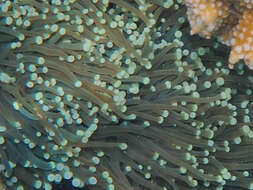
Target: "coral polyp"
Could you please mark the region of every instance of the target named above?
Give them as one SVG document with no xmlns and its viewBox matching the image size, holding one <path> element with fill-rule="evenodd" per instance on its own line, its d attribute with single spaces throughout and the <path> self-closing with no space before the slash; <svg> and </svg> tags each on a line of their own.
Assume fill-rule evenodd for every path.
<svg viewBox="0 0 253 190">
<path fill-rule="evenodd" d="M 253 146 L 253 134 L 249 108 L 252 104 L 250 85 L 253 81 L 250 77 L 242 80 L 243 88 L 247 89 L 247 93 L 239 96 L 234 78 L 240 78 L 239 74 L 232 74 L 223 64 L 223 58 L 218 55 L 221 48 L 207 48 L 214 43 L 209 40 L 201 43 L 188 35 L 190 29 L 186 21 L 186 9 L 181 1 L 139 0 L 67 0 L 63 1 L 31 0 L 2 1 L 0 15 L 0 155 L 1 186 L 9 190 L 23 190 L 40 189 L 49 190 L 64 182 L 70 182 L 73 188 L 82 188 L 87 187 L 93 190 L 172 190 L 207 189 L 219 190 L 244 189 L 253 189 L 252 164 L 251 150 Z M 214 62 L 217 66 L 211 67 L 208 62 Z"/>
</svg>

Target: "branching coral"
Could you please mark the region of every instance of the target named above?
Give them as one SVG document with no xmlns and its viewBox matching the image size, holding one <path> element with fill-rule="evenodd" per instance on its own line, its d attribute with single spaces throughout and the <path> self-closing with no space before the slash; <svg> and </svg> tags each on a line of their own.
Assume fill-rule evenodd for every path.
<svg viewBox="0 0 253 190">
<path fill-rule="evenodd" d="M 229 67 L 233 68 L 236 63 L 240 60 L 244 60 L 247 66 L 251 69 L 253 69 L 253 59 L 252 40 L 253 36 L 252 32 L 251 32 L 253 28 L 252 23 L 253 18 L 252 5 L 252 1 L 244 0 L 241 1 L 237 0 L 184 0 L 188 8 L 188 18 L 190 22 L 192 30 L 191 33 L 193 34 L 198 33 L 207 38 L 211 38 L 211 35 L 218 36 L 222 43 L 224 43 L 232 48 L 229 59 Z"/>
<path fill-rule="evenodd" d="M 85 0 L 51 1 L 23 0 L 14 2 L 6 1 L 1 4 L 0 37 L 1 43 L 0 68 L 0 167 L 3 181 L 10 190 L 52 189 L 52 184 L 60 184 L 63 179 L 70 180 L 73 186 L 81 188 L 87 185 L 96 190 L 152 190 L 227 189 L 236 188 L 253 189 L 253 181 L 252 177 L 253 161 L 248 150 L 253 147 L 252 123 L 250 119 L 243 119 L 250 113 L 244 113 L 251 100 L 237 112 L 237 106 L 241 105 L 241 100 L 232 98 L 234 85 L 227 69 L 221 68 L 208 68 L 203 65 L 201 60 L 205 60 L 208 49 L 194 44 L 188 35 L 188 28 L 185 22 L 185 7 L 179 2 L 152 0 L 147 1 L 135 0 Z"/>
</svg>

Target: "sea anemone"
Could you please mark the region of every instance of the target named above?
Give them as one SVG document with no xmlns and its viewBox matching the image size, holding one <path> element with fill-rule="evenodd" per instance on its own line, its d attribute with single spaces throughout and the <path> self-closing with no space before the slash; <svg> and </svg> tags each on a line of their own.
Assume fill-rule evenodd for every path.
<svg viewBox="0 0 253 190">
<path fill-rule="evenodd" d="M 87 186 L 94 190 L 174 190 L 205 189 L 226 190 L 236 188 L 253 189 L 252 169 L 253 165 L 251 154 L 253 133 L 250 118 L 241 120 L 250 114 L 245 111 L 251 103 L 250 94 L 242 96 L 249 99 L 247 105 L 238 108 L 242 102 L 234 91 L 235 85 L 228 69 L 220 62 L 213 68 L 204 65 L 202 61 L 222 60 L 216 51 L 209 48 L 211 41 L 200 43 L 188 36 L 189 28 L 186 22 L 185 8 L 180 0 L 176 2 L 157 0 L 144 1 L 140 0 L 68 0 L 64 1 L 56 0 L 19 0 L 0 3 L 0 37 L 1 43 L 0 66 L 0 157 L 1 185 L 5 185 L 9 190 L 52 189 L 52 184 L 60 184 L 64 180 L 71 181 L 72 187 L 81 188 Z M 250 84 L 251 79 L 244 79 Z"/>
</svg>

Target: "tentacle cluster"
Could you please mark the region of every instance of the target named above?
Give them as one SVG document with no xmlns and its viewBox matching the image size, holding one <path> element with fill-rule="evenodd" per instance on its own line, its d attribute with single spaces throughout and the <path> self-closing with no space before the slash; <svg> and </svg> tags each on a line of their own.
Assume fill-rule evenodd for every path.
<svg viewBox="0 0 253 190">
<path fill-rule="evenodd" d="M 0 169 L 2 176 L 1 181 L 9 190 L 52 189 L 52 185 L 62 183 L 63 179 L 71 181 L 73 187 L 82 188 L 87 185 L 96 190 L 174 190 L 205 189 L 226 190 L 234 188 L 253 189 L 253 161 L 251 155 L 253 133 L 250 109 L 252 99 L 250 90 L 243 96 L 237 97 L 233 80 L 220 61 L 214 69 L 203 65 L 202 61 L 213 62 L 211 48 L 201 47 L 187 35 L 189 31 L 186 23 L 185 8 L 180 0 L 176 2 L 157 0 L 87 0 L 83 1 L 75 0 L 58 1 L 36 0 L 17 0 L 1 2 L 0 21 L 0 138 Z M 205 45 L 210 45 L 208 40 Z M 247 82 L 252 82 L 250 77 Z"/>
</svg>

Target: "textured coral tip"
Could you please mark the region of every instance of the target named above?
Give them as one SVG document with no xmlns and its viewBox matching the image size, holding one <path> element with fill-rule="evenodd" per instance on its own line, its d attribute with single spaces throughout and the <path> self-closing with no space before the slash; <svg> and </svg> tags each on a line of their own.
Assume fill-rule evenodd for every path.
<svg viewBox="0 0 253 190">
<path fill-rule="evenodd" d="M 221 2 L 216 1 L 198 0 L 185 0 L 186 4 L 188 8 L 187 15 L 188 13 L 188 17 L 191 27 L 191 35 L 199 33 L 203 35 L 207 38 L 210 38 L 212 32 L 216 30 L 220 25 L 225 17 L 227 17 L 227 13 L 228 7 L 227 5 Z"/>
<path fill-rule="evenodd" d="M 213 35 L 218 36 L 222 43 L 231 46 L 232 50 L 230 54 L 229 61 L 229 67 L 233 68 L 236 63 L 240 60 L 244 60 L 246 65 L 251 69 L 253 64 L 253 57 L 251 54 L 253 47 L 252 40 L 253 42 L 253 29 L 252 21 L 253 19 L 253 1 L 249 0 L 236 1 L 232 0 L 185 0 L 187 7 L 187 13 L 188 17 L 191 27 L 191 34 L 200 34 L 204 37 L 208 39 Z"/>
<path fill-rule="evenodd" d="M 239 22 L 233 31 L 233 40 L 232 38 L 233 43 L 231 43 L 232 47 L 232 49 L 230 53 L 229 60 L 230 67 L 233 68 L 232 64 L 233 65 L 240 60 L 243 59 L 248 67 L 252 70 L 253 54 L 253 29 L 252 18 L 253 20 L 253 15 L 252 11 L 248 10 L 244 10 L 243 14 L 239 20 Z"/>
</svg>

